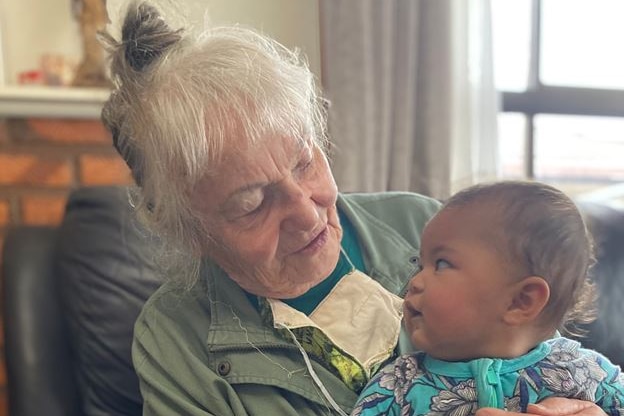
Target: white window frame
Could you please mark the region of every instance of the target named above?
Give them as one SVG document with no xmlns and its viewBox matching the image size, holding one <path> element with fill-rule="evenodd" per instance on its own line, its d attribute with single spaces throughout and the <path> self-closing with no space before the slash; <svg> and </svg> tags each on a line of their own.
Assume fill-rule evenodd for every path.
<svg viewBox="0 0 624 416">
<path fill-rule="evenodd" d="M 531 46 L 529 66 L 529 77 L 526 91 L 522 92 L 501 91 L 502 99 L 502 111 L 520 113 L 526 117 L 524 164 L 524 175 L 530 179 L 535 179 L 534 156 L 534 116 L 540 114 L 579 115 L 584 116 L 605 116 L 624 117 L 624 90 L 547 86 L 543 85 L 539 78 L 540 54 L 540 38 L 541 6 L 542 0 L 532 0 L 531 29 Z"/>
</svg>

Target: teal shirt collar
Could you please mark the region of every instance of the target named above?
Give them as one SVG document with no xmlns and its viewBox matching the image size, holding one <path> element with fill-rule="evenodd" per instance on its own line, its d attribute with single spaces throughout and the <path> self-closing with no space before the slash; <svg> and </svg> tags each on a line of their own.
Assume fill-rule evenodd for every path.
<svg viewBox="0 0 624 416">
<path fill-rule="evenodd" d="M 347 217 L 343 215 L 339 215 L 343 233 L 341 244 L 343 251 L 340 255 L 338 263 L 330 276 L 317 285 L 313 287 L 301 296 L 291 299 L 282 299 L 283 302 L 305 314 L 309 315 L 328 294 L 340 280 L 341 278 L 352 270 L 352 265 L 359 270 L 365 272 L 365 267 L 361 248 L 359 244 L 356 230 Z M 252 304 L 258 309 L 259 305 L 258 300 L 256 296 L 245 292 Z M 346 258 L 345 253 L 350 258 Z"/>
<path fill-rule="evenodd" d="M 426 354 L 424 361 L 424 366 L 429 372 L 443 376 L 452 377 L 474 377 L 473 370 L 475 361 L 483 359 L 461 362 L 450 362 L 436 359 Z M 550 353 L 551 349 L 550 344 L 546 342 L 542 342 L 526 354 L 517 358 L 507 359 L 492 359 L 501 362 L 500 369 L 500 374 L 515 372 L 521 369 L 529 367 L 542 360 Z"/>
</svg>

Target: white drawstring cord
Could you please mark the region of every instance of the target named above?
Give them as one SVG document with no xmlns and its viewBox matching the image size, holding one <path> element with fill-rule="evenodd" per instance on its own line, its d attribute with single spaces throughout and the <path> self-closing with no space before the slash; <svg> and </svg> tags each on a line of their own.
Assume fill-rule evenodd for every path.
<svg viewBox="0 0 624 416">
<path fill-rule="evenodd" d="M 347 261 L 351 267 L 351 269 L 350 273 L 355 271 L 356 269 L 356 268 L 349 257 L 346 252 L 343 248 L 344 247 L 340 246 L 340 250 L 341 252 L 345 257 Z"/>
<path fill-rule="evenodd" d="M 334 409 L 336 411 L 342 416 L 348 416 L 340 407 L 335 401 L 331 395 L 323 384 L 320 379 L 317 375 L 313 368 L 310 360 L 307 353 L 303 347 L 297 339 L 294 333 L 287 327 L 281 324 L 279 324 L 280 327 L 286 329 L 293 339 L 295 344 L 299 349 L 302 354 L 307 367 L 313 380 L 319 388 L 322 393 Z"/>
</svg>

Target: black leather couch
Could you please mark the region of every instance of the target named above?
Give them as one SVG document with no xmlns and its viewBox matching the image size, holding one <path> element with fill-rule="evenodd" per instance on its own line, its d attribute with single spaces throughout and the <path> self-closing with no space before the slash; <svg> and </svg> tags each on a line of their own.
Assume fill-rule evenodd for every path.
<svg viewBox="0 0 624 416">
<path fill-rule="evenodd" d="M 597 263 L 593 266 L 592 275 L 598 288 L 599 297 L 598 304 L 598 319 L 586 328 L 589 333 L 578 340 L 586 347 L 600 351 L 624 369 L 624 209 L 617 208 L 599 201 L 579 201 L 578 205 L 584 214 L 595 241 Z"/>
<path fill-rule="evenodd" d="M 133 324 L 145 300 L 160 284 L 154 265 L 154 239 L 138 225 L 133 216 L 126 189 L 119 187 L 79 188 L 70 195 L 62 224 L 58 227 L 19 227 L 9 230 L 5 242 L 3 259 L 5 339 L 10 416 L 140 415 L 142 404 L 136 376 L 131 363 L 130 352 Z"/>
<path fill-rule="evenodd" d="M 161 284 L 153 264 L 155 239 L 142 229 L 133 218 L 126 191 L 120 187 L 81 188 L 70 195 L 64 220 L 60 227 L 18 227 L 10 230 L 5 241 L 3 267 L 5 336 L 10 416 L 141 415 L 141 401 L 137 379 L 131 364 L 130 349 L 133 323 L 144 301 Z M 583 343 L 604 353 L 622 367 L 624 360 L 624 212 L 601 204 L 583 202 L 581 206 L 598 241 L 598 264 L 594 271 L 601 292 L 600 319 L 589 327 L 589 334 Z"/>
</svg>

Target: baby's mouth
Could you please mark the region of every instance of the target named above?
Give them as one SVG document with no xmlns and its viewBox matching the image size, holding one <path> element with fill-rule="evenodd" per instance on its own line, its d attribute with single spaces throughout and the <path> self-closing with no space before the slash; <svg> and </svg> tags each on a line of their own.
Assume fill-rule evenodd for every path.
<svg viewBox="0 0 624 416">
<path fill-rule="evenodd" d="M 422 316 L 422 312 L 408 305 L 406 309 L 407 309 L 408 314 L 412 316 L 410 317 L 418 317 Z"/>
</svg>

